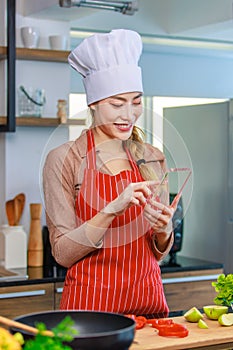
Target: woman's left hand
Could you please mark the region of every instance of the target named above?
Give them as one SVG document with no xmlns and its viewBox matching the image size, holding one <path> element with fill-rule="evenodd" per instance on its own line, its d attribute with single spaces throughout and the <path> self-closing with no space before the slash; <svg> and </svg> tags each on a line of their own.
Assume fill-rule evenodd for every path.
<svg viewBox="0 0 233 350">
<path fill-rule="evenodd" d="M 175 209 L 174 207 L 165 205 L 160 202 L 150 199 L 144 208 L 144 215 L 150 224 L 151 228 L 156 232 L 162 232 L 171 233 L 172 229 L 172 219 Z"/>
</svg>

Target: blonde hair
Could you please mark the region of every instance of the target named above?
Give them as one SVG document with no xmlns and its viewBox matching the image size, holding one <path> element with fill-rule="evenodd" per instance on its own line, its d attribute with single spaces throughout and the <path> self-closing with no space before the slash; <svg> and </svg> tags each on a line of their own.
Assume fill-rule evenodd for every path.
<svg viewBox="0 0 233 350">
<path fill-rule="evenodd" d="M 131 137 L 126 141 L 125 142 L 126 147 L 128 148 L 133 158 L 136 162 L 138 166 L 140 172 L 144 180 L 158 180 L 158 177 L 153 169 L 150 165 L 146 163 L 144 159 L 145 143 L 145 134 L 143 130 L 139 127 L 134 125 Z"/>
</svg>

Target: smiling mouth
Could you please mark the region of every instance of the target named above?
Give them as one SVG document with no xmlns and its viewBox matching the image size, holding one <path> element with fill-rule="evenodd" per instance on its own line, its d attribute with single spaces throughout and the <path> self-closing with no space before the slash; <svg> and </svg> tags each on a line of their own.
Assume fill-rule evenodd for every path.
<svg viewBox="0 0 233 350">
<path fill-rule="evenodd" d="M 132 126 L 132 124 L 117 123 L 114 123 L 114 124 L 119 130 L 123 131 L 127 131 L 131 130 Z"/>
</svg>

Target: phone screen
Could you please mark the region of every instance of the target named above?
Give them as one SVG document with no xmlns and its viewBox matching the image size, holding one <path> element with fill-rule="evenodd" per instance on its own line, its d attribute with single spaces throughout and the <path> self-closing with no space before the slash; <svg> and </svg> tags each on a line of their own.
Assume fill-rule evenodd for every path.
<svg viewBox="0 0 233 350">
<path fill-rule="evenodd" d="M 190 168 L 170 168 L 163 176 L 159 184 L 154 190 L 152 196 L 153 199 L 160 202 L 163 202 L 163 198 L 168 195 L 168 186 L 171 193 L 176 193 L 176 195 L 170 205 L 175 207 L 178 203 L 184 189 L 188 181 L 191 176 L 192 172 Z"/>
</svg>

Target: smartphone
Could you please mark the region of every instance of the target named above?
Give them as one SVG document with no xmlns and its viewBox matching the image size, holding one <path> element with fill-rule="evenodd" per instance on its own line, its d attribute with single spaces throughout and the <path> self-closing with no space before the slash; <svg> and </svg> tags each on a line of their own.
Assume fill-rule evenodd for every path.
<svg viewBox="0 0 233 350">
<path fill-rule="evenodd" d="M 179 177 L 180 174 L 180 180 L 178 183 L 178 190 L 176 191 L 177 193 L 172 202 L 170 205 L 173 207 L 176 207 L 182 195 L 182 193 L 188 181 L 191 176 L 192 172 L 190 168 L 170 168 L 169 171 L 170 175 L 172 173 L 177 173 Z"/>
<path fill-rule="evenodd" d="M 157 201 L 162 202 L 164 201 L 162 199 L 165 194 L 167 197 L 168 189 L 168 185 L 170 182 L 171 174 L 175 174 L 176 176 L 176 189 L 175 193 L 177 193 L 172 202 L 170 205 L 175 208 L 177 205 L 179 201 L 186 184 L 191 176 L 192 172 L 190 168 L 171 168 L 166 171 L 161 180 L 159 184 L 155 189 L 152 194 L 152 198 Z"/>
</svg>

